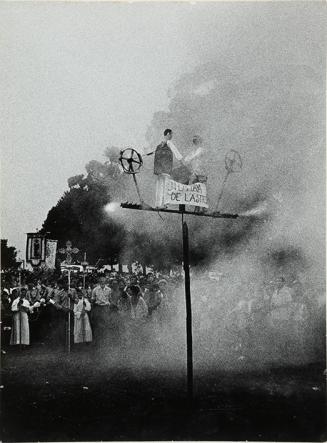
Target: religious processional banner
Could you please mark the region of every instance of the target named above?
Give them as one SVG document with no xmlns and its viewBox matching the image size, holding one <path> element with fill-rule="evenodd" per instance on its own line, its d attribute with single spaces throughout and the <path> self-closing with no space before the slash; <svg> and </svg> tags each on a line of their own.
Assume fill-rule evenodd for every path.
<svg viewBox="0 0 327 443">
<path fill-rule="evenodd" d="M 57 240 L 51 240 L 47 239 L 46 242 L 46 259 L 45 264 L 48 269 L 55 269 L 56 258 L 57 248 Z"/>
<path fill-rule="evenodd" d="M 205 183 L 196 183 L 189 185 L 185 185 L 168 178 L 167 177 L 165 181 L 164 198 L 164 204 L 184 205 L 188 205 L 201 207 L 208 208 L 207 197 L 207 191 Z"/>
<path fill-rule="evenodd" d="M 46 240 L 44 236 L 40 234 L 36 233 L 27 233 L 26 254 L 26 261 L 34 265 L 38 265 L 45 260 L 46 246 L 45 244 Z"/>
</svg>

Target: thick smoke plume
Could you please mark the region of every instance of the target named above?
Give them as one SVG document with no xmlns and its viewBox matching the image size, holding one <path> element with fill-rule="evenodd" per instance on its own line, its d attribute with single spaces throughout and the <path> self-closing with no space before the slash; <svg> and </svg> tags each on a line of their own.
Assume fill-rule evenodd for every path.
<svg viewBox="0 0 327 443">
<path fill-rule="evenodd" d="M 214 348 L 226 335 L 226 329 L 221 326 L 229 311 L 243 300 L 250 300 L 263 293 L 270 281 L 281 275 L 289 285 L 295 280 L 300 280 L 309 298 L 315 303 L 325 292 L 325 209 L 323 197 L 325 193 L 325 89 L 323 56 L 316 58 L 305 52 L 302 62 L 288 62 L 277 42 L 268 38 L 267 55 L 263 56 L 257 41 L 250 57 L 240 42 L 236 53 L 241 62 L 232 61 L 227 53 L 220 53 L 218 62 L 212 57 L 192 71 L 185 74 L 174 84 L 169 93 L 171 99 L 168 110 L 156 112 L 146 133 L 150 151 L 160 142 L 164 128 L 173 128 L 174 141 L 184 155 L 189 151 L 194 133 L 203 137 L 206 154 L 204 164 L 208 177 L 208 188 L 210 207 L 215 207 L 225 173 L 224 158 L 229 149 L 238 150 L 243 160 L 243 171 L 229 176 L 220 207 L 222 212 L 238 213 L 242 216 L 236 220 L 211 220 L 188 217 L 190 234 L 194 309 L 196 319 L 202 315 L 206 320 L 207 333 L 196 331 L 201 343 L 211 343 Z M 181 229 L 179 220 L 173 216 L 164 216 L 162 221 L 157 215 L 144 213 L 123 216 L 122 221 L 132 231 L 144 232 L 150 242 L 157 238 L 164 239 L 162 253 L 169 254 L 170 250 L 181 246 Z M 145 160 L 145 170 L 139 177 L 142 192 L 146 201 L 153 203 L 154 187 L 151 156 Z M 208 269 L 221 275 L 220 282 L 207 288 L 206 302 L 199 303 L 208 281 L 201 278 Z M 212 348 L 208 349 L 202 361 L 215 354 Z M 270 354 L 269 340 L 266 336 L 263 348 Z M 298 26 L 306 26 L 304 15 Z M 298 49 L 295 45 L 292 51 L 298 55 Z M 255 59 L 256 48 L 261 56 Z M 205 347 L 199 345 L 197 349 L 202 352 Z M 267 17 L 264 18 L 263 29 L 267 24 Z M 272 29 L 273 21 L 265 30 Z"/>
</svg>

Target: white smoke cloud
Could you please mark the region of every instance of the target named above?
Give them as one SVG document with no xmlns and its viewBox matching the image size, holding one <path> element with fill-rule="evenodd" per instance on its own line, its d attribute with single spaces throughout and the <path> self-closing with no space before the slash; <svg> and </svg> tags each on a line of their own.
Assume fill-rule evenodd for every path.
<svg viewBox="0 0 327 443">
<path fill-rule="evenodd" d="M 245 19 L 239 15 L 231 20 L 233 26 L 225 35 L 225 39 L 216 38 L 221 30 L 216 25 L 217 17 L 214 13 L 205 25 L 202 17 L 209 18 L 200 7 L 197 11 L 198 20 L 191 32 L 200 39 L 193 38 L 193 51 L 199 62 L 198 66 L 182 76 L 169 91 L 170 102 L 168 110 L 155 113 L 147 131 L 148 144 L 153 150 L 161 139 L 163 130 L 168 127 L 173 129 L 175 143 L 185 155 L 195 133 L 203 137 L 206 156 L 204 166 L 208 175 L 208 190 L 211 207 L 214 207 L 225 173 L 224 156 L 231 149 L 238 151 L 243 159 L 243 172 L 229 176 L 220 209 L 224 212 L 237 212 L 248 217 L 241 220 L 189 220 L 191 245 L 203 250 L 199 262 L 222 275 L 222 281 L 205 290 L 208 280 L 202 279 L 204 269 L 193 268 L 192 291 L 196 329 L 195 347 L 199 363 L 217 364 L 216 354 L 229 348 L 230 342 L 223 320 L 240 300 L 249 300 L 261 295 L 266 282 L 283 273 L 287 279 L 300 278 L 312 296 L 317 299 L 324 290 L 325 270 L 325 215 L 324 211 L 325 175 L 325 123 L 323 46 L 320 42 L 322 27 L 318 6 L 279 5 L 245 6 L 246 12 Z M 161 221 L 139 214 L 129 225 L 129 230 L 137 229 L 151 236 L 163 236 L 168 233 L 176 242 L 180 234 L 180 227 L 170 216 Z M 151 168 L 149 163 L 139 181 L 148 202 L 152 198 L 153 180 Z M 270 357 L 269 337 L 265 337 L 265 356 Z M 184 319 L 182 314 L 176 323 L 181 331 Z M 200 325 L 203 318 L 207 321 L 205 330 Z M 184 299 L 180 298 L 180 310 L 181 314 Z M 206 28 L 206 34 L 196 33 Z M 166 244 L 169 249 L 169 237 Z"/>
</svg>

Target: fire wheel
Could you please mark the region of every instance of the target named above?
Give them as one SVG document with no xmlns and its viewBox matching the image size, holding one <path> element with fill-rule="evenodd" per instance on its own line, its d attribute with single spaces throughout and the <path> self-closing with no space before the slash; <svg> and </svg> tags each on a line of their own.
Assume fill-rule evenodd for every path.
<svg viewBox="0 0 327 443">
<path fill-rule="evenodd" d="M 143 164 L 142 156 L 134 149 L 132 148 L 126 148 L 120 152 L 120 155 L 119 160 L 124 172 L 128 174 L 135 174 L 140 172 L 141 167 Z"/>
<path fill-rule="evenodd" d="M 239 172 L 241 171 L 242 167 L 242 160 L 240 154 L 236 151 L 232 149 L 226 154 L 225 159 L 225 167 L 228 172 L 228 173 Z"/>
</svg>

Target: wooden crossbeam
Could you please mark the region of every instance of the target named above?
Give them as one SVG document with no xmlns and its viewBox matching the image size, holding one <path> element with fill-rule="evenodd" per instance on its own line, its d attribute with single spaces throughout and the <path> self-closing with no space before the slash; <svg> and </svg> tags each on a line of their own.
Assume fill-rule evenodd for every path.
<svg viewBox="0 0 327 443">
<path fill-rule="evenodd" d="M 141 210 L 153 212 L 159 212 L 166 213 L 190 215 L 206 217 L 217 218 L 228 218 L 235 219 L 240 216 L 237 214 L 222 213 L 217 211 L 215 212 L 193 212 L 185 210 L 175 209 L 163 209 L 165 208 L 160 209 L 154 208 L 145 204 L 125 202 L 120 205 L 122 208 L 129 209 Z"/>
</svg>

